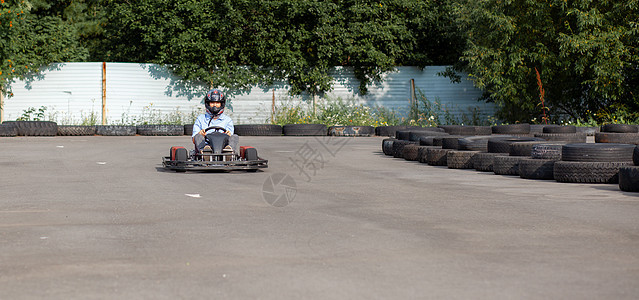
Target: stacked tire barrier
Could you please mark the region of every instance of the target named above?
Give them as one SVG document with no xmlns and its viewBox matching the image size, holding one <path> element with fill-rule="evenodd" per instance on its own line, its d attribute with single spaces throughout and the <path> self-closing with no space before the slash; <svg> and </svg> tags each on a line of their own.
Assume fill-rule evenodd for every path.
<svg viewBox="0 0 639 300">
<path fill-rule="evenodd" d="M 601 132 L 595 133 L 595 143 L 615 143 L 632 144 L 639 145 L 639 126 L 635 125 L 619 124 L 609 124 L 601 126 Z"/>
<path fill-rule="evenodd" d="M 328 128 L 328 134 L 332 136 L 344 136 L 363 137 L 374 136 L 374 127 L 370 126 L 332 126 Z"/>
<path fill-rule="evenodd" d="M 479 153 L 484 149 L 482 141 L 485 137 L 484 135 L 470 137 L 466 136 L 455 136 L 447 137 L 442 139 L 442 148 L 452 149 L 446 153 L 447 155 L 446 160 L 448 168 L 453 169 L 474 169 L 474 156 Z"/>
<path fill-rule="evenodd" d="M 531 135 L 529 124 L 516 124 L 491 127 L 492 135 L 469 134 L 475 129 L 471 126 L 440 126 L 446 133 L 424 130 L 417 128 L 402 128 L 396 131 L 395 137 L 382 140 L 382 150 L 385 155 L 435 166 L 446 166 L 450 169 L 474 169 L 478 171 L 485 171 L 500 175 L 509 175 L 518 176 L 523 179 L 548 180 L 570 183 L 598 183 L 619 184 L 620 191 L 639 192 L 639 146 L 627 143 L 585 143 L 588 133 L 579 132 L 576 127 L 552 125 L 534 128 L 538 132 Z M 593 131 L 594 135 L 606 134 L 613 130 L 617 131 L 622 130 L 633 131 L 637 126 L 602 126 L 600 132 Z"/>
<path fill-rule="evenodd" d="M 510 158 L 510 145 L 514 143 L 520 142 L 535 141 L 539 139 L 523 136 L 517 136 L 503 135 L 492 137 L 486 141 L 486 152 L 488 153 L 477 154 L 474 160 L 476 171 L 492 172 L 499 175 L 518 175 L 518 169 L 517 169 L 519 157 Z M 528 135 L 523 133 L 517 133 L 523 135 Z"/>
<path fill-rule="evenodd" d="M 508 155 L 499 155 L 494 157 L 493 168 L 493 173 L 500 175 L 507 175 L 520 176 L 520 162 L 525 159 L 531 156 L 532 147 L 536 144 L 544 142 L 538 138 L 521 137 L 519 138 L 510 138 L 497 141 L 496 144 L 499 146 L 507 145 L 508 151 Z"/>
<path fill-rule="evenodd" d="M 0 125 L 0 137 L 13 137 L 17 136 L 17 129 L 15 125 L 16 124 L 10 123 L 5 122 L 1 124 Z"/>
<path fill-rule="evenodd" d="M 639 146 L 636 146 L 633 152 L 633 162 L 634 166 L 625 166 L 620 168 L 619 173 L 619 184 L 620 190 L 628 192 L 639 192 Z"/>
<path fill-rule="evenodd" d="M 587 138 L 587 134 L 582 132 L 578 133 L 575 126 L 546 126 L 542 128 L 542 133 L 537 133 L 533 136 L 546 140 L 551 141 L 562 141 L 574 143 L 586 143 Z"/>
<path fill-rule="evenodd" d="M 103 136 L 135 136 L 137 132 L 136 126 L 122 125 L 99 125 L 96 130 L 96 134 Z"/>
<path fill-rule="evenodd" d="M 58 126 L 55 122 L 47 121 L 6 121 L 1 124 L 7 126 L 5 130 L 9 133 L 7 136 L 13 136 L 11 134 L 12 129 L 9 128 L 11 127 L 15 128 L 16 133 L 14 136 L 53 136 L 57 135 Z"/>
<path fill-rule="evenodd" d="M 562 182 L 585 183 L 619 183 L 618 175 L 620 168 L 632 164 L 633 151 L 636 146 L 625 144 L 599 143 L 591 144 L 581 143 L 579 144 L 567 144 L 562 147 L 562 156 L 561 161 L 557 161 L 554 166 L 554 172 L 555 180 Z"/>
<path fill-rule="evenodd" d="M 244 124 L 242 125 L 234 125 L 234 132 L 239 136 L 282 136 L 282 125 L 266 124 Z"/>
<path fill-rule="evenodd" d="M 97 130 L 96 126 L 71 125 L 58 125 L 58 129 L 57 134 L 59 136 L 91 136 L 96 134 L 96 130 Z"/>
<path fill-rule="evenodd" d="M 184 135 L 184 125 L 140 125 L 136 126 L 137 135 L 148 136 L 179 136 Z"/>
<path fill-rule="evenodd" d="M 519 174 L 521 178 L 525 179 L 554 180 L 554 165 L 556 161 L 561 160 L 561 150 L 565 142 L 541 143 L 536 143 L 535 141 L 530 150 L 530 157 L 521 159 L 519 163 Z"/>
</svg>

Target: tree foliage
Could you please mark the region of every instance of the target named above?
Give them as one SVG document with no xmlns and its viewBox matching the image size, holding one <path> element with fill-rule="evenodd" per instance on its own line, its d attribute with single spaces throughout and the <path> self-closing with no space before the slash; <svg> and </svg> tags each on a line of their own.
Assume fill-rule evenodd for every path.
<svg viewBox="0 0 639 300">
<path fill-rule="evenodd" d="M 476 85 L 485 91 L 485 100 L 497 103 L 501 107 L 498 117 L 509 122 L 528 121 L 541 115 L 537 69 L 545 92 L 545 104 L 553 117 L 568 116 L 573 119 L 586 119 L 587 115 L 604 111 L 639 111 L 639 0 L 375 0 L 58 0 L 0 0 L 0 89 L 15 78 L 23 78 L 52 62 L 93 61 L 154 63 L 166 66 L 186 82 L 198 87 L 202 83 L 235 91 L 248 89 L 256 85 L 284 81 L 290 85 L 292 94 L 320 94 L 332 88 L 332 72 L 335 66 L 351 67 L 360 81 L 359 91 L 365 94 L 369 85 L 382 79 L 382 74 L 400 66 L 453 65 L 470 74 Z"/>
<path fill-rule="evenodd" d="M 15 0 L 0 0 L 0 92 L 5 91 L 6 84 L 17 78 L 23 78 L 30 75 L 37 74 L 40 68 L 53 62 L 82 61 L 89 57 L 88 49 L 81 43 L 79 26 L 81 20 L 89 18 L 85 15 L 86 1 L 42 0 L 23 1 Z"/>
<path fill-rule="evenodd" d="M 535 76 L 535 68 L 539 70 L 546 94 L 547 104 L 555 115 L 566 114 L 576 119 L 585 118 L 587 114 L 612 107 L 634 110 L 639 109 L 639 98 L 637 80 L 639 75 L 638 42 L 639 1 L 635 0 L 624 1 L 554 0 L 461 0 L 455 7 L 456 16 L 466 34 L 467 45 L 461 59 L 464 64 L 463 69 L 469 72 L 478 87 L 485 90 L 489 101 L 495 102 L 501 106 L 500 117 L 509 121 L 526 121 L 540 115 L 538 87 Z"/>
<path fill-rule="evenodd" d="M 205 82 L 212 85 L 230 88 L 248 88 L 257 83 L 269 83 L 275 80 L 283 80 L 289 82 L 293 95 L 305 92 L 316 94 L 330 90 L 332 78 L 329 73 L 334 66 L 351 66 L 361 82 L 360 91 L 365 92 L 368 84 L 381 79 L 381 74 L 399 65 L 409 64 L 423 66 L 427 64 L 454 60 L 455 50 L 426 47 L 434 42 L 453 44 L 458 35 L 431 29 L 439 28 L 437 22 L 452 24 L 452 19 L 440 17 L 436 1 L 393 0 L 379 1 L 336 0 L 332 1 L 314 0 L 265 0 L 261 1 L 241 0 L 205 0 L 201 1 L 183 0 L 143 0 L 134 2 L 113 0 L 108 2 L 108 32 L 110 36 L 103 59 L 110 61 L 142 61 L 167 65 L 178 75 L 190 82 Z"/>
</svg>

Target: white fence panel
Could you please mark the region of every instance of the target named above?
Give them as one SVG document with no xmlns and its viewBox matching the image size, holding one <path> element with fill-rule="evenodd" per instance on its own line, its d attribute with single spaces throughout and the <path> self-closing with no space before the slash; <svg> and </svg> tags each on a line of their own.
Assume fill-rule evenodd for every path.
<svg viewBox="0 0 639 300">
<path fill-rule="evenodd" d="M 37 76 L 28 79 L 14 82 L 11 86 L 13 97 L 4 97 L 4 120 L 13 120 L 20 117 L 29 108 L 39 109 L 43 106 L 46 107 L 45 118 L 50 119 L 65 120 L 69 122 L 79 122 L 83 115 L 88 117 L 94 110 L 100 117 L 102 84 L 101 77 L 101 63 L 60 63 L 51 65 Z"/>
<path fill-rule="evenodd" d="M 105 116 L 108 124 L 134 124 L 179 118 L 186 122 L 203 111 L 202 100 L 204 87 L 198 90 L 188 89 L 174 76 L 164 68 L 153 64 L 125 63 L 106 63 L 106 97 Z M 31 107 L 37 109 L 43 106 L 47 108 L 45 117 L 61 124 L 80 124 L 92 115 L 99 123 L 102 118 L 102 63 L 60 63 L 52 65 L 36 77 L 12 83 L 13 97 L 5 98 L 5 120 L 15 120 Z M 468 107 L 478 107 L 482 115 L 491 115 L 495 111 L 492 105 L 476 101 L 481 95 L 481 91 L 475 88 L 467 78 L 457 85 L 436 74 L 444 70 L 446 66 L 430 66 L 422 70 L 415 67 L 399 67 L 396 71 L 383 74 L 384 82 L 371 85 L 366 95 L 361 95 L 358 88 L 359 82 L 355 79 L 352 68 L 336 67 L 332 73 L 334 80 L 334 89 L 326 95 L 333 98 L 351 99 L 372 106 L 383 106 L 404 113 L 409 109 L 411 93 L 410 80 L 414 79 L 416 89 L 421 90 L 430 101 L 437 101 L 448 107 L 450 114 L 468 113 Z M 230 101 L 227 113 L 232 116 L 237 124 L 270 123 L 273 104 L 278 105 L 287 101 L 294 103 L 311 100 L 309 96 L 289 97 L 288 86 L 282 83 L 270 86 L 255 86 L 247 93 L 228 93 Z"/>
<path fill-rule="evenodd" d="M 164 68 L 151 64 L 123 63 L 106 63 L 106 105 L 107 123 L 112 124 L 118 124 L 153 122 L 161 115 L 165 118 L 186 118 L 190 115 L 198 115 L 202 110 L 201 100 L 202 96 L 195 91 L 188 89 L 176 81 L 176 77 L 172 75 Z"/>
</svg>

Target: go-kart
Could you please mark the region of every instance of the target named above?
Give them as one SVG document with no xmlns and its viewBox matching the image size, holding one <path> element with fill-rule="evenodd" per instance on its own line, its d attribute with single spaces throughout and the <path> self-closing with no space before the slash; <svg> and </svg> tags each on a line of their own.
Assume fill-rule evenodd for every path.
<svg viewBox="0 0 639 300">
<path fill-rule="evenodd" d="M 178 146 L 171 147 L 169 156 L 163 157 L 163 164 L 166 169 L 182 172 L 189 170 L 202 171 L 222 171 L 245 170 L 251 172 L 255 172 L 259 169 L 268 167 L 268 161 L 259 157 L 255 148 L 248 146 L 243 146 L 239 147 L 239 154 L 227 147 L 229 135 L 224 133 L 226 129 L 216 126 L 212 126 L 205 129 L 207 145 L 211 145 L 200 152 L 194 150 L 189 153 L 184 147 Z M 215 132 L 208 133 L 211 129 Z"/>
</svg>

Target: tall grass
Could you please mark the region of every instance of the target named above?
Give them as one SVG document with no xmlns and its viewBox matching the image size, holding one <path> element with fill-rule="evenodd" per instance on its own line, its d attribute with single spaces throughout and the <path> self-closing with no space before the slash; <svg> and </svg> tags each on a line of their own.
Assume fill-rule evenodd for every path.
<svg viewBox="0 0 639 300">
<path fill-rule="evenodd" d="M 432 126 L 447 124 L 490 125 L 491 121 L 489 117 L 482 115 L 478 107 L 469 107 L 468 112 L 452 113 L 452 108 L 437 101 L 431 101 L 419 90 L 416 104 L 409 108 L 409 113 L 404 113 L 388 108 L 380 106 L 367 106 L 353 99 L 331 98 L 322 99 L 316 103 L 316 107 L 313 111 L 312 104 L 288 99 L 282 100 L 276 105 L 272 123 L 281 125 L 290 124 L 308 124 L 315 123 L 330 126 L 378 126 L 401 125 Z"/>
<path fill-rule="evenodd" d="M 489 116 L 483 115 L 479 107 L 474 106 L 467 107 L 466 111 L 455 113 L 451 112 L 456 108 L 442 103 L 437 99 L 431 101 L 421 90 L 418 90 L 416 102 L 410 109 L 408 122 L 404 122 L 410 125 L 425 126 L 452 125 L 492 125 L 495 120 Z"/>
<path fill-rule="evenodd" d="M 288 99 L 280 101 L 275 107 L 273 118 L 273 123 L 281 125 L 290 124 L 324 124 L 328 126 L 380 126 L 395 125 L 403 121 L 395 111 L 386 108 L 377 106 L 371 107 L 358 102 L 354 99 L 330 98 L 318 100 L 314 110 L 312 104 L 303 102 L 299 102 Z"/>
</svg>

